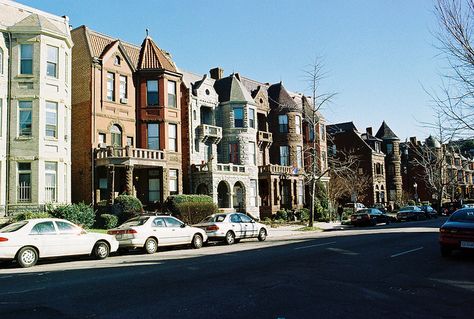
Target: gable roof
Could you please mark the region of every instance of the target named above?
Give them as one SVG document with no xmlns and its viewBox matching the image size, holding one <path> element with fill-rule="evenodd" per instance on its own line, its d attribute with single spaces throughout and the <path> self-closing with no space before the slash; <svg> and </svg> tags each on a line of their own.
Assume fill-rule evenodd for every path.
<svg viewBox="0 0 474 319">
<path fill-rule="evenodd" d="M 22 29 L 29 30 L 36 30 L 40 31 L 41 30 L 49 31 L 57 34 L 66 35 L 46 18 L 40 15 L 33 13 L 18 22 L 9 28 L 11 30 L 18 31 Z"/>
<path fill-rule="evenodd" d="M 351 122 L 347 122 L 335 124 L 328 125 L 326 126 L 326 130 L 328 134 L 334 134 L 340 132 L 348 132 L 353 131 L 358 132 L 357 129 L 352 121 Z"/>
<path fill-rule="evenodd" d="M 377 132 L 375 136 L 376 137 L 383 140 L 399 140 L 399 139 L 396 135 L 390 128 L 386 123 L 384 120 L 381 126 Z"/>
<path fill-rule="evenodd" d="M 286 110 L 286 111 L 290 111 L 295 110 L 302 111 L 302 105 L 300 105 L 291 97 L 289 93 L 284 87 L 282 82 L 271 85 L 268 89 L 268 93 L 270 105 L 271 108 L 282 108 Z"/>
<path fill-rule="evenodd" d="M 142 44 L 139 58 L 138 63 L 138 69 L 162 69 L 173 72 L 177 73 L 177 69 L 166 54 L 159 48 L 151 38 L 152 37 L 147 36 L 144 40 Z"/>
<path fill-rule="evenodd" d="M 233 74 L 229 76 L 216 81 L 214 87 L 219 96 L 219 102 L 245 102 L 250 104 L 254 104 L 254 100 L 249 92 L 238 78 L 236 74 Z"/>
</svg>

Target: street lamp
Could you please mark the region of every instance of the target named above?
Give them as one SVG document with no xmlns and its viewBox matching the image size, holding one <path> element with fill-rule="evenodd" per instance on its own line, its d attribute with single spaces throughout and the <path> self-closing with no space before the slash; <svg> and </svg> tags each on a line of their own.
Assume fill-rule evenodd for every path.
<svg viewBox="0 0 474 319">
<path fill-rule="evenodd" d="M 413 184 L 414 190 L 415 203 L 419 202 L 418 201 L 418 199 L 417 186 L 418 186 L 416 182 Z"/>
</svg>

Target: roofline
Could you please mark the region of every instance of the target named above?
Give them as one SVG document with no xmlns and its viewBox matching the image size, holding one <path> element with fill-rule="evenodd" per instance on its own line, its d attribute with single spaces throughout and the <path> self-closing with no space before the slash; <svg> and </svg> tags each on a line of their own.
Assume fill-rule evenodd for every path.
<svg viewBox="0 0 474 319">
<path fill-rule="evenodd" d="M 0 4 L 1 4 L 9 6 L 16 8 L 21 9 L 28 12 L 42 15 L 48 18 L 62 23 L 67 22 L 69 26 L 69 20 L 68 16 L 61 16 L 50 13 L 31 7 L 14 1 L 8 0 L 0 0 Z"/>
</svg>

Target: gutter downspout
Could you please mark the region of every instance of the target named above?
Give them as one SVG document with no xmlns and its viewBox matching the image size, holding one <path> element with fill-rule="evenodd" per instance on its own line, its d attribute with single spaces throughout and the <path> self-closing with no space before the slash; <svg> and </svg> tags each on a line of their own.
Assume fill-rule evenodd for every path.
<svg viewBox="0 0 474 319">
<path fill-rule="evenodd" d="M 9 193 L 10 185 L 10 155 L 11 151 L 10 134 L 12 102 L 11 96 L 12 84 L 12 33 L 8 31 L 8 73 L 7 106 L 6 137 L 6 155 L 5 159 L 6 167 L 5 204 L 5 216 L 8 216 L 8 211 L 10 200 L 10 191 Z"/>
</svg>

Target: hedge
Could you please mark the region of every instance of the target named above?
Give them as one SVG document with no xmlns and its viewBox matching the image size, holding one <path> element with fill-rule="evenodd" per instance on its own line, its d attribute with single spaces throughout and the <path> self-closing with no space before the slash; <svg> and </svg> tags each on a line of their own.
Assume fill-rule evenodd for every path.
<svg viewBox="0 0 474 319">
<path fill-rule="evenodd" d="M 72 222 L 85 228 L 91 228 L 95 221 L 95 213 L 92 207 L 82 202 L 77 204 L 64 205 L 52 208 L 50 214 L 54 217 L 68 220 Z"/>
<path fill-rule="evenodd" d="M 177 213 L 177 217 L 187 224 L 194 224 L 199 222 L 208 216 L 218 212 L 218 208 L 214 203 L 210 202 L 182 202 L 176 205 Z"/>
<path fill-rule="evenodd" d="M 44 218 L 48 218 L 52 216 L 49 213 L 45 212 L 34 212 L 26 211 L 28 212 L 23 212 L 16 215 L 12 217 L 12 221 L 15 222 L 21 221 L 24 220 L 33 219 Z"/>
<path fill-rule="evenodd" d="M 135 217 L 139 215 L 143 212 L 143 205 L 139 199 L 131 195 L 121 194 L 115 198 L 114 203 L 111 209 L 113 214 L 117 216 L 120 223 L 121 223 L 131 218 Z"/>
</svg>

